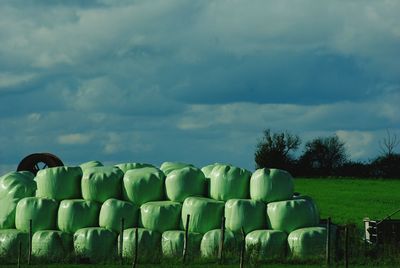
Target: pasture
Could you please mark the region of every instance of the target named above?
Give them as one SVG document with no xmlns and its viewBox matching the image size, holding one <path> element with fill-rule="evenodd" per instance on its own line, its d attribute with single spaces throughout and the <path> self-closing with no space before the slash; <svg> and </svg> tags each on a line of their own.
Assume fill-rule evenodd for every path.
<svg viewBox="0 0 400 268">
<path fill-rule="evenodd" d="M 355 223 L 361 228 L 363 225 L 363 217 L 369 217 L 375 219 L 381 219 L 390 213 L 400 208 L 400 180 L 363 179 L 331 178 L 295 178 L 295 191 L 311 196 L 316 202 L 319 208 L 321 214 L 321 218 L 331 217 L 334 223 L 339 224 Z M 400 213 L 394 217 L 400 218 Z"/>
</svg>

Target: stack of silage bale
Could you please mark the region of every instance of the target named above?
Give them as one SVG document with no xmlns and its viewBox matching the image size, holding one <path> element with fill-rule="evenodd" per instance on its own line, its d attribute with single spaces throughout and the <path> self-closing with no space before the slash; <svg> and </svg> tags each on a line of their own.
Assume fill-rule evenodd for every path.
<svg viewBox="0 0 400 268">
<path fill-rule="evenodd" d="M 226 217 L 224 238 L 225 250 L 237 251 L 242 241 L 250 251 L 256 249 L 260 260 L 285 256 L 287 244 L 292 256 L 307 257 L 320 254 L 324 247 L 326 232 L 325 228 L 318 227 L 319 219 L 318 211 L 312 199 L 307 197 L 293 197 L 293 179 L 289 173 L 275 169 L 259 169 L 252 174 L 248 170 L 225 164 L 214 164 L 199 169 L 190 164 L 174 162 L 164 162 L 159 169 L 152 165 L 140 163 L 127 163 L 104 167 L 99 161 L 90 161 L 78 167 L 57 167 L 40 170 L 34 179 L 32 174 L 25 172 L 12 172 L 0 178 L 0 239 L 0 256 L 7 256 L 16 252 L 20 240 L 25 248 L 28 240 L 29 220 L 32 219 L 33 238 L 32 243 L 32 254 L 37 257 L 59 260 L 72 253 L 95 262 L 116 257 L 118 241 L 123 240 L 122 253 L 124 257 L 132 257 L 134 253 L 135 227 L 139 227 L 138 232 L 139 255 L 142 261 L 150 261 L 158 256 L 175 257 L 182 255 L 187 215 L 190 215 L 188 234 L 188 251 L 190 255 L 200 255 L 206 258 L 215 258 L 218 252 L 222 217 Z M 239 233 L 243 229 L 246 235 L 245 242 L 241 240 Z M 120 236 L 121 219 L 124 219 L 124 232 Z"/>
</svg>

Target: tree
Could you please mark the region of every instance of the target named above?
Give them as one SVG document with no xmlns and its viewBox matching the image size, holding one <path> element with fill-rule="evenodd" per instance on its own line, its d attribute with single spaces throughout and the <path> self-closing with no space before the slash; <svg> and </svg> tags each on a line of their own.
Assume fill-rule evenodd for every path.
<svg viewBox="0 0 400 268">
<path fill-rule="evenodd" d="M 296 135 L 291 134 L 287 131 L 283 132 L 272 133 L 270 129 L 266 129 L 263 133 L 264 134 L 262 138 L 258 143 L 256 147 L 255 158 L 256 168 L 277 168 L 286 170 L 290 170 L 293 165 L 294 159 L 290 153 L 297 150 L 301 142 L 300 138 Z"/>
<path fill-rule="evenodd" d="M 346 152 L 345 143 L 340 140 L 338 136 L 334 135 L 335 136 L 323 137 L 318 137 L 311 141 L 307 142 L 305 146 L 305 150 L 299 161 L 300 166 L 303 170 L 306 175 L 311 175 L 326 176 L 333 175 L 336 170 L 348 161 L 348 156 Z"/>
<path fill-rule="evenodd" d="M 387 134 L 386 138 L 383 138 L 383 141 L 380 141 L 379 144 L 383 156 L 392 156 L 394 153 L 395 148 L 400 144 L 400 140 L 397 140 L 397 135 L 395 134 L 391 134 L 389 129 L 387 129 Z"/>
</svg>

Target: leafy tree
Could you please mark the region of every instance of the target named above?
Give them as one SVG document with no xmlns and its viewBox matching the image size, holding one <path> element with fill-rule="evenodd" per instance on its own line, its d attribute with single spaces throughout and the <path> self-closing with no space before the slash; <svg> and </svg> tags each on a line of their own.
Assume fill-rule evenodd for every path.
<svg viewBox="0 0 400 268">
<path fill-rule="evenodd" d="M 326 176 L 333 175 L 336 170 L 348 161 L 348 156 L 346 152 L 345 143 L 340 140 L 338 136 L 334 135 L 335 136 L 324 137 L 320 137 L 316 138 L 311 141 L 307 142 L 305 146 L 305 150 L 299 161 L 299 166 L 303 169 L 303 173 L 310 175 Z"/>
<path fill-rule="evenodd" d="M 297 150 L 301 142 L 300 138 L 296 135 L 291 134 L 287 131 L 283 132 L 272 133 L 270 129 L 266 129 L 263 133 L 264 134 L 262 138 L 258 143 L 256 149 L 255 156 L 256 168 L 277 168 L 286 170 L 290 170 L 293 166 L 294 160 L 293 156 L 290 154 L 294 151 Z"/>
</svg>

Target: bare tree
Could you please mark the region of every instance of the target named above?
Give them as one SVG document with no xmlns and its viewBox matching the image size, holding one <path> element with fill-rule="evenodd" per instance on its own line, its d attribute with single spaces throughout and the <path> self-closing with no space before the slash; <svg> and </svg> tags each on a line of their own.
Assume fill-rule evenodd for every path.
<svg viewBox="0 0 400 268">
<path fill-rule="evenodd" d="M 397 139 L 397 135 L 395 134 L 391 134 L 390 130 L 388 129 L 386 129 L 387 135 L 382 141 L 379 141 L 379 145 L 381 150 L 381 153 L 386 156 L 392 156 L 395 152 L 396 147 L 400 144 L 400 140 Z"/>
</svg>

